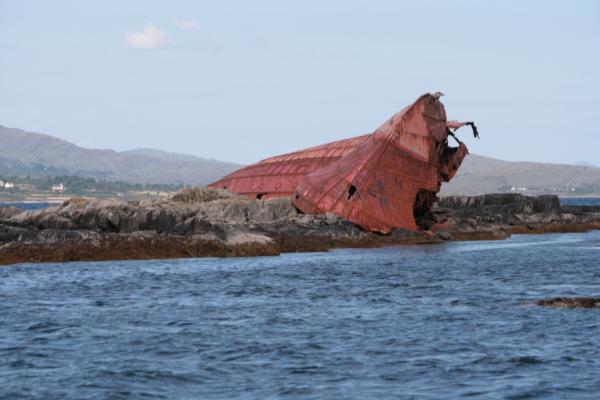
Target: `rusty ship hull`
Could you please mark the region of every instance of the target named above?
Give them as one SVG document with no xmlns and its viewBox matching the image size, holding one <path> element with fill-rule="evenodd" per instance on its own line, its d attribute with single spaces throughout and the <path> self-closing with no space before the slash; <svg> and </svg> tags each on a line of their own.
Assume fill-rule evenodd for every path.
<svg viewBox="0 0 600 400">
<path fill-rule="evenodd" d="M 443 182 L 449 181 L 455 174 L 468 152 L 467 147 L 457 139 L 457 147 L 450 147 L 448 140 L 449 136 L 454 136 L 453 131 L 467 124 L 478 134 L 472 122 L 448 122 L 443 104 L 439 101 L 440 93 L 422 95 L 412 104 L 393 116 L 372 133 L 321 145 L 269 158 L 238 170 L 209 185 L 253 198 L 264 199 L 279 197 L 291 197 L 293 203 L 302 213 L 311 214 L 333 213 L 352 222 L 369 231 L 387 233 L 398 228 L 418 230 L 415 217 L 430 209 Z"/>
</svg>

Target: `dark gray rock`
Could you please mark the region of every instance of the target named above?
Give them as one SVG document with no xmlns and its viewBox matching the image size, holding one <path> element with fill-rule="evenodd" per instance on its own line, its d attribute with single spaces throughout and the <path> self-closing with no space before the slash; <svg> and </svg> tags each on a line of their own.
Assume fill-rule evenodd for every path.
<svg viewBox="0 0 600 400">
<path fill-rule="evenodd" d="M 600 308 L 600 298 L 596 297 L 556 297 L 556 298 L 537 300 L 536 304 L 540 306 L 556 308 Z"/>
<path fill-rule="evenodd" d="M 0 207 L 0 220 L 7 219 L 17 214 L 19 214 L 24 211 L 21 209 L 16 208 L 16 207 L 9 206 L 7 207 Z"/>
<path fill-rule="evenodd" d="M 451 240 L 503 239 L 516 232 L 556 231 L 557 227 L 567 230 L 600 228 L 600 210 L 585 210 L 573 207 L 561 209 L 557 196 L 530 197 L 517 194 L 497 194 L 472 197 L 448 197 L 440 199 L 434 210 L 421 218 L 424 226 L 434 232 L 415 232 L 397 229 L 385 236 L 363 231 L 348 221 L 333 214 L 313 215 L 300 214 L 287 198 L 256 200 L 204 189 L 180 196 L 178 200 L 149 201 L 137 202 L 133 201 L 72 199 L 59 206 L 43 210 L 27 211 L 4 210 L 0 216 L 0 255 L 4 246 L 56 244 L 62 242 L 85 241 L 88 245 L 108 239 L 118 243 L 126 239 L 156 241 L 161 243 L 162 238 L 173 238 L 177 241 L 188 240 L 190 246 L 199 241 L 217 253 L 228 246 L 243 248 L 268 249 L 269 255 L 276 251 L 276 244 L 289 251 L 310 251 L 326 249 L 333 245 L 366 246 L 401 243 L 428 243 Z M 169 247 L 165 245 L 164 254 L 169 256 Z M 244 250 L 241 254 L 257 254 Z"/>
<path fill-rule="evenodd" d="M 448 220 L 455 225 L 459 225 L 466 229 L 484 229 L 492 227 L 498 229 L 504 226 L 513 226 L 533 224 L 548 224 L 564 219 L 559 198 L 553 195 L 547 195 L 535 197 L 525 196 L 521 194 L 501 193 L 469 197 L 453 196 L 440 198 L 434 211 L 435 215 L 429 218 L 439 221 Z"/>
</svg>

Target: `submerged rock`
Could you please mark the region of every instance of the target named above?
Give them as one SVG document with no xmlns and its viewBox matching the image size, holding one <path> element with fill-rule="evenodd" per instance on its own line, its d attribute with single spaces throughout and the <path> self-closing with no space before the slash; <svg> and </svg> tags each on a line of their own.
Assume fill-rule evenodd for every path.
<svg viewBox="0 0 600 400">
<path fill-rule="evenodd" d="M 600 308 L 600 297 L 557 297 L 555 298 L 538 300 L 536 303 L 539 306 L 558 308 Z"/>
</svg>

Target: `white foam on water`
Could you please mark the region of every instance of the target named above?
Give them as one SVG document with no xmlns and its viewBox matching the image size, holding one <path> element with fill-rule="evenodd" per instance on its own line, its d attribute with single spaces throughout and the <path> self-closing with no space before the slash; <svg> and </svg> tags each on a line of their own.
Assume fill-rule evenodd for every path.
<svg viewBox="0 0 600 400">
<path fill-rule="evenodd" d="M 583 239 L 579 238 L 565 236 L 561 236 L 550 240 L 540 240 L 521 242 L 515 241 L 523 238 L 515 238 L 504 241 L 467 242 L 460 243 L 454 248 L 450 250 L 453 252 L 461 252 L 480 251 L 501 249 L 518 248 L 537 246 L 553 246 L 561 244 L 569 244 L 578 243 L 584 241 Z"/>
<path fill-rule="evenodd" d="M 600 289 L 600 285 L 587 285 L 567 284 L 552 284 L 548 285 L 543 285 L 538 288 L 541 290 L 581 290 L 583 289 L 588 290 L 596 290 Z"/>
</svg>

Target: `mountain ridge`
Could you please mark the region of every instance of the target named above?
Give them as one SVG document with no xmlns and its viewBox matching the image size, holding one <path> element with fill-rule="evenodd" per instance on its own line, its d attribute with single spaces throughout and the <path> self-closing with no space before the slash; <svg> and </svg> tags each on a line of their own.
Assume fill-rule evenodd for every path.
<svg viewBox="0 0 600 400">
<path fill-rule="evenodd" d="M 137 183 L 162 183 L 207 184 L 240 167 L 240 164 L 208 159 L 192 156 L 177 157 L 170 153 L 157 150 L 151 155 L 138 152 L 120 152 L 110 149 L 87 149 L 50 135 L 25 131 L 0 125 L 0 159 L 16 161 L 26 166 L 41 165 L 47 168 L 73 172 L 72 174 L 107 180 L 116 180 Z"/>
<path fill-rule="evenodd" d="M 140 148 L 124 151 L 117 151 L 109 149 L 88 149 L 49 135 L 0 126 L 0 175 L 74 175 L 105 180 L 123 181 L 133 183 L 160 183 L 206 185 L 243 166 L 239 164 L 149 148 Z M 546 193 L 577 196 L 600 195 L 600 168 L 593 166 L 528 162 L 517 162 L 470 154 L 466 158 L 458 172 L 451 182 L 442 185 L 441 195 L 473 195 L 498 192 L 518 192 L 535 195 Z"/>
<path fill-rule="evenodd" d="M 546 194 L 571 195 L 575 196 L 600 194 L 600 168 L 587 166 L 521 161 L 508 161 L 477 155 L 469 154 L 464 161 L 457 174 L 450 182 L 443 184 L 441 195 L 474 195 L 497 192 L 518 192 L 535 195 Z"/>
<path fill-rule="evenodd" d="M 225 162 L 227 161 L 222 161 L 211 158 L 207 158 L 183 153 L 173 152 L 150 148 L 136 148 L 131 150 L 118 151 L 118 153 L 128 155 L 134 155 L 164 159 L 176 160 L 181 161 L 208 161 Z"/>
</svg>

